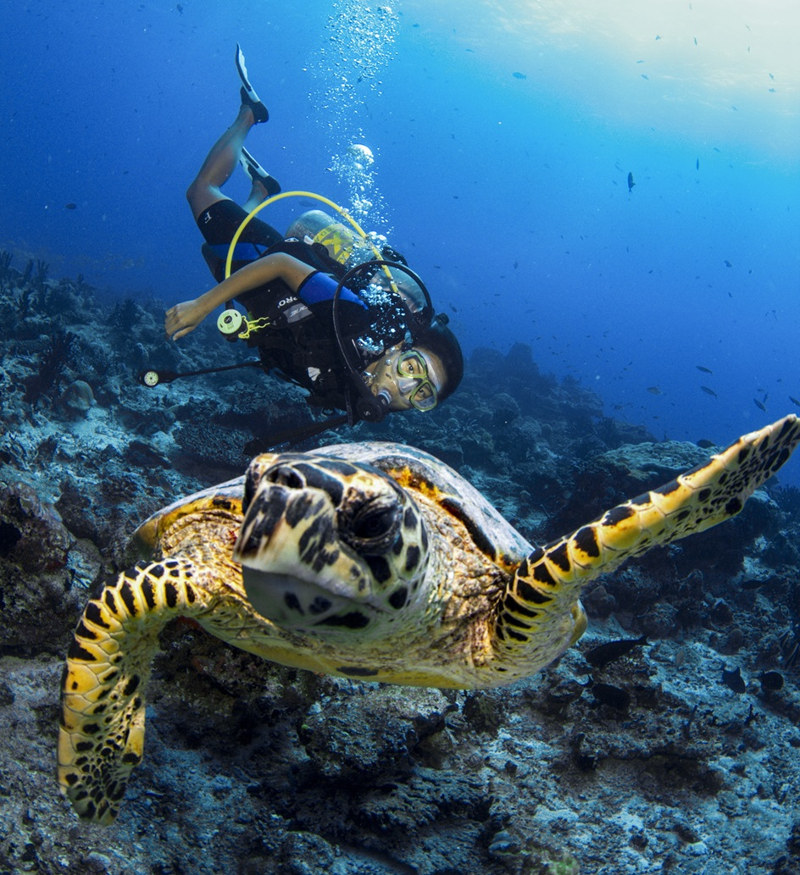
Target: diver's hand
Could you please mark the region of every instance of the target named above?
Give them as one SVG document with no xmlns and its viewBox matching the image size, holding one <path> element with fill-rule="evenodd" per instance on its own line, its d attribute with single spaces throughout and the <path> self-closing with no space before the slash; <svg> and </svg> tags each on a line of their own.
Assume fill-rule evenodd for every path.
<svg viewBox="0 0 800 875">
<path fill-rule="evenodd" d="M 198 298 L 175 305 L 165 312 L 165 329 L 167 336 L 174 340 L 181 338 L 195 329 L 210 312 Z"/>
</svg>

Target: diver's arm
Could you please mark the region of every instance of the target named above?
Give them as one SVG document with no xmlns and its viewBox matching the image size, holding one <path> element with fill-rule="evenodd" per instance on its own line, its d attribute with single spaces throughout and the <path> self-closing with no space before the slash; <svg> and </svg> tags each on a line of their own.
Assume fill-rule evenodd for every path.
<svg viewBox="0 0 800 875">
<path fill-rule="evenodd" d="M 314 272 L 314 268 L 285 253 L 274 253 L 249 264 L 234 273 L 218 285 L 194 299 L 177 304 L 166 312 L 165 329 L 167 336 L 175 340 L 191 332 L 215 309 L 242 294 L 278 279 L 282 280 L 295 292 L 305 278 Z"/>
</svg>

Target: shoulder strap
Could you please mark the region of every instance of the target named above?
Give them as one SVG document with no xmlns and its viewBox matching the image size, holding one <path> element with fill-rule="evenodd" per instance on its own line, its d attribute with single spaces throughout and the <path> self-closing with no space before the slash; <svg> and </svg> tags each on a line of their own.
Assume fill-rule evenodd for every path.
<svg viewBox="0 0 800 875">
<path fill-rule="evenodd" d="M 324 245 L 316 242 L 309 243 L 293 238 L 277 242 L 265 254 L 271 254 L 275 252 L 281 252 L 291 255 L 306 264 L 323 272 L 328 273 L 340 278 L 344 275 L 345 269 L 341 264 L 331 257 Z"/>
</svg>

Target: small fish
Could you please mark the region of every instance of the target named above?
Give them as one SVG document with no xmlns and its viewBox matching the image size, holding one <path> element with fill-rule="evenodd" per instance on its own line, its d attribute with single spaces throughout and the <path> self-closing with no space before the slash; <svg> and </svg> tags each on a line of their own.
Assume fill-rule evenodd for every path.
<svg viewBox="0 0 800 875">
<path fill-rule="evenodd" d="M 759 677 L 759 678 L 763 691 L 776 692 L 783 688 L 784 680 L 783 676 L 777 671 L 772 670 L 763 672 Z"/>
<path fill-rule="evenodd" d="M 754 400 L 754 404 L 761 410 L 765 412 L 766 412 L 766 407 L 762 402 L 757 399 L 752 399 Z"/>
<path fill-rule="evenodd" d="M 756 578 L 744 581 L 741 585 L 741 589 L 746 591 L 749 590 L 753 590 L 765 585 L 769 580 Z"/>
<path fill-rule="evenodd" d="M 700 371 L 704 373 L 710 374 L 714 374 L 712 370 L 706 367 L 698 365 L 696 365 L 696 368 Z"/>
<path fill-rule="evenodd" d="M 702 384 L 700 387 L 702 391 L 711 396 L 717 399 L 717 393 L 712 389 Z"/>
<path fill-rule="evenodd" d="M 631 191 L 635 184 L 632 172 L 629 172 L 627 178 L 627 184 L 629 192 Z"/>
<path fill-rule="evenodd" d="M 631 702 L 631 696 L 627 691 L 619 687 L 610 684 L 602 683 L 593 683 L 590 690 L 598 703 L 608 705 L 618 710 L 625 710 Z"/>
<path fill-rule="evenodd" d="M 663 394 L 662 390 L 657 386 L 651 386 L 647 387 L 647 391 L 652 394 L 657 396 Z"/>
<path fill-rule="evenodd" d="M 520 80 L 524 80 L 527 79 L 527 75 L 521 72 L 516 71 L 518 72 L 513 72 L 513 77 Z"/>
<path fill-rule="evenodd" d="M 700 163 L 698 157 L 696 160 L 696 170 L 699 170 Z"/>
<path fill-rule="evenodd" d="M 65 209 L 69 210 L 73 210 L 77 209 L 77 204 L 73 202 L 68 202 L 70 203 L 65 204 Z"/>
<path fill-rule="evenodd" d="M 746 689 L 746 685 L 741 675 L 740 667 L 737 668 L 730 670 L 723 668 L 722 675 L 722 682 L 731 689 L 738 694 L 744 693 Z"/>
<path fill-rule="evenodd" d="M 800 407 L 800 400 L 790 395 L 788 396 L 789 400 L 794 404 L 799 407 Z"/>
<path fill-rule="evenodd" d="M 592 648 L 585 653 L 584 657 L 588 663 L 596 668 L 601 668 L 613 661 L 627 654 L 635 647 L 649 645 L 645 635 L 639 638 L 633 639 L 621 639 L 608 642 L 599 645 Z"/>
<path fill-rule="evenodd" d="M 732 264 L 729 260 L 725 259 L 724 262 L 725 266 L 729 268 L 733 267 L 732 266 Z"/>
<path fill-rule="evenodd" d="M 701 439 L 696 442 L 697 446 L 703 449 L 709 449 L 716 446 L 714 442 L 708 439 Z"/>
</svg>

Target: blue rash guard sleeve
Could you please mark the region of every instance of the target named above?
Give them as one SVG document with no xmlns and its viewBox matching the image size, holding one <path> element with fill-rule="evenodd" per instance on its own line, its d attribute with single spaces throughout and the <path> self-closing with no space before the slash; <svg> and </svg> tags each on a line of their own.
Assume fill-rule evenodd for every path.
<svg viewBox="0 0 800 875">
<path fill-rule="evenodd" d="M 333 300 L 339 282 L 328 274 L 316 270 L 303 280 L 298 289 L 297 294 L 307 305 L 311 305 Z M 339 296 L 340 300 L 348 301 L 356 304 L 364 309 L 368 309 L 367 304 L 348 288 L 343 286 Z"/>
</svg>

